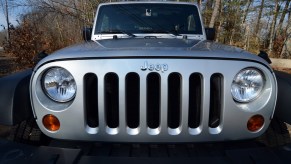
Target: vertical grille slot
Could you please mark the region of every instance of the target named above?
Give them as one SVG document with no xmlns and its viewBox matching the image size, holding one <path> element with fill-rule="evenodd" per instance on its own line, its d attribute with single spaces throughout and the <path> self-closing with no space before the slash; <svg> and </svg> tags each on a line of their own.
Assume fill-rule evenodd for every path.
<svg viewBox="0 0 291 164">
<path fill-rule="evenodd" d="M 119 125 L 119 89 L 118 85 L 119 83 L 118 76 L 114 73 L 107 73 L 105 77 L 105 108 L 106 122 L 108 127 L 111 128 L 117 128 Z"/>
<path fill-rule="evenodd" d="M 90 127 L 95 128 L 99 126 L 98 113 L 98 80 L 96 75 L 92 73 L 87 73 L 84 77 L 84 90 L 85 108 L 87 125 Z"/>
<path fill-rule="evenodd" d="M 160 77 L 158 73 L 149 73 L 147 77 L 147 123 L 148 127 L 154 129 L 159 127 L 160 121 L 160 98 L 161 100 L 160 94 L 161 90 Z"/>
<path fill-rule="evenodd" d="M 202 91 L 202 75 L 198 73 L 192 73 L 189 79 L 189 109 L 188 122 L 188 126 L 191 128 L 198 128 L 201 122 L 201 117 Z"/>
<path fill-rule="evenodd" d="M 139 117 L 140 111 L 139 107 L 140 103 L 139 101 L 140 97 L 140 79 L 138 74 L 136 73 L 128 73 L 126 77 L 126 92 L 125 90 L 126 96 L 126 119 L 128 127 L 133 128 L 137 128 L 139 125 L 140 121 Z"/>
<path fill-rule="evenodd" d="M 221 119 L 222 98 L 223 92 L 223 77 L 221 74 L 217 73 L 211 76 L 210 83 L 210 106 L 209 123 L 209 127 L 214 128 L 218 127 L 220 123 Z"/>
<path fill-rule="evenodd" d="M 171 73 L 168 78 L 168 127 L 172 128 L 173 129 L 178 128 L 180 124 L 181 108 L 181 75 L 178 73 Z"/>
</svg>

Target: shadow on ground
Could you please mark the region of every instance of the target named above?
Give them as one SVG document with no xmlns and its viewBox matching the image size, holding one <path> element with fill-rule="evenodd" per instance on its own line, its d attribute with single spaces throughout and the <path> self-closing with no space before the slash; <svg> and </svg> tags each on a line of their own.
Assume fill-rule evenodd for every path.
<svg viewBox="0 0 291 164">
<path fill-rule="evenodd" d="M 6 75 L 10 74 L 10 73 L 15 71 L 15 63 L 13 58 L 12 57 L 8 57 L 7 54 L 6 56 L 2 50 L 0 50 L 0 77 L 2 77 Z"/>
<path fill-rule="evenodd" d="M 0 125 L 0 138 L 8 139 L 8 138 L 10 134 L 11 127 L 9 126 Z"/>
</svg>

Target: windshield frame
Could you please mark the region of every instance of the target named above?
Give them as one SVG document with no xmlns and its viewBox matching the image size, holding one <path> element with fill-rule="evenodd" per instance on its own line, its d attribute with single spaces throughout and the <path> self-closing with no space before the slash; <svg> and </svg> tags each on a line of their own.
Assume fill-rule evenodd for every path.
<svg viewBox="0 0 291 164">
<path fill-rule="evenodd" d="M 100 8 L 101 8 L 106 5 L 131 4 L 162 4 L 187 5 L 191 5 L 195 7 L 196 7 L 199 18 L 201 29 L 201 33 L 199 34 L 183 33 L 179 33 L 175 34 L 175 32 L 171 31 L 166 31 L 154 33 L 132 33 L 135 37 L 139 38 L 140 37 L 153 36 L 157 38 L 186 38 L 183 36 L 187 35 L 187 39 L 206 40 L 206 37 L 203 22 L 201 21 L 202 19 L 200 11 L 196 4 L 192 3 L 184 2 L 115 2 L 111 3 L 106 3 L 100 4 L 97 10 L 97 15 L 96 13 L 95 20 L 91 39 L 93 40 L 112 39 L 114 35 L 118 38 L 129 38 L 133 37 L 127 34 L 129 33 L 125 31 L 124 32 L 114 33 L 98 33 L 97 29 L 98 17 L 100 13 Z"/>
</svg>

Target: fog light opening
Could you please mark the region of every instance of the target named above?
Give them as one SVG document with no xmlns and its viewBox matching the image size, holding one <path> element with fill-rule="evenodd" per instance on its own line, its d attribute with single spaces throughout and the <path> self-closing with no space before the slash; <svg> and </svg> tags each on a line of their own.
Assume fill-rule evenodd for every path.
<svg viewBox="0 0 291 164">
<path fill-rule="evenodd" d="M 252 132 L 256 132 L 258 131 L 263 127 L 264 123 L 264 117 L 260 115 L 255 115 L 251 117 L 248 121 L 247 126 L 248 130 Z"/>
<path fill-rule="evenodd" d="M 46 129 L 50 131 L 55 131 L 59 130 L 60 127 L 60 123 L 57 117 L 53 115 L 49 114 L 45 116 L 44 115 L 42 122 L 43 120 L 43 124 Z"/>
</svg>

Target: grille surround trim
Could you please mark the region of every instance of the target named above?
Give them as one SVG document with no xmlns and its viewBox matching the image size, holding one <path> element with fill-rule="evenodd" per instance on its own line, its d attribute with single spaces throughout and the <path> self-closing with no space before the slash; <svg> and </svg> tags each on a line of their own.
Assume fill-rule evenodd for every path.
<svg viewBox="0 0 291 164">
<path fill-rule="evenodd" d="M 82 91 L 77 91 L 75 100 L 64 109 L 60 111 L 49 109 L 48 105 L 39 100 L 39 91 L 37 91 L 38 80 L 44 70 L 53 66 L 62 66 L 69 70 L 75 78 L 77 85 L 81 85 L 82 83 L 79 77 L 85 73 L 92 72 L 97 75 L 98 79 L 103 79 L 107 72 L 113 72 L 117 74 L 120 82 L 119 87 L 125 86 L 124 79 L 126 74 L 130 72 L 136 72 L 140 77 L 140 86 L 145 86 L 144 77 L 151 72 L 138 70 L 143 63 L 144 59 L 105 59 L 103 60 L 60 61 L 47 64 L 37 70 L 32 79 L 31 88 L 31 94 L 35 115 L 39 118 L 46 114 L 55 114 L 61 121 L 61 129 L 56 133 L 51 133 L 45 130 L 37 118 L 37 122 L 42 131 L 47 135 L 54 138 L 79 140 L 100 141 L 140 142 L 192 142 L 215 141 L 253 138 L 258 136 L 264 132 L 269 122 L 268 118 L 272 117 L 274 107 L 276 98 L 276 92 L 277 88 L 275 80 L 269 69 L 260 64 L 252 62 L 211 60 L 168 59 L 166 62 L 169 66 L 169 70 L 163 73 L 159 72 L 161 79 L 161 90 L 167 90 L 166 80 L 170 73 L 176 72 L 180 73 L 183 79 L 189 79 L 191 74 L 196 72 L 203 74 L 203 87 L 201 121 L 200 126 L 192 129 L 188 127 L 188 110 L 189 100 L 184 98 L 190 95 L 183 90 L 189 90 L 189 81 L 182 80 L 182 94 L 183 99 L 181 103 L 182 108 L 181 125 L 177 129 L 181 131 L 176 135 L 170 135 L 171 131 L 167 126 L 166 115 L 161 111 L 161 123 L 159 127 L 155 129 L 148 128 L 145 124 L 146 120 L 145 116 L 146 106 L 145 102 L 140 101 L 140 126 L 135 129 L 128 128 L 122 118 L 124 114 L 119 114 L 119 127 L 115 129 L 107 129 L 112 135 L 107 134 L 103 115 L 104 113 L 104 107 L 99 102 L 104 102 L 104 97 L 102 92 L 99 88 L 104 88 L 103 84 L 98 83 L 99 112 L 99 128 L 87 128 L 83 120 L 85 115 L 82 110 L 84 105 L 82 101 L 83 95 Z M 269 80 L 269 94 L 264 95 L 268 101 L 262 105 L 261 110 L 257 112 L 263 115 L 266 120 L 266 126 L 260 131 L 254 134 L 247 132 L 243 126 L 243 120 L 255 113 L 249 112 L 245 112 L 230 99 L 230 92 L 224 92 L 223 96 L 225 99 L 222 106 L 222 110 L 226 110 L 229 112 L 223 112 L 222 119 L 223 122 L 216 128 L 208 128 L 209 106 L 209 95 L 204 93 L 209 93 L 209 83 L 210 76 L 214 73 L 221 73 L 226 76 L 224 81 L 225 89 L 229 88 L 234 75 L 238 71 L 245 67 L 251 67 L 249 66 L 258 68 L 264 72 Z M 120 92 L 119 99 L 119 111 L 125 110 L 124 93 Z M 161 99 L 161 109 L 167 109 L 167 98 L 163 95 Z M 242 114 L 243 116 L 234 125 L 230 126 L 229 123 L 237 120 L 230 117 L 231 115 L 236 116 Z M 145 88 L 140 87 L 140 99 L 146 98 Z M 74 117 L 75 119 L 79 119 L 72 128 L 72 122 L 68 120 L 68 116 Z M 164 59 L 146 59 L 151 62 L 165 63 Z M 114 63 L 122 63 L 126 64 L 126 68 L 121 69 Z M 230 134 L 235 128 L 243 131 L 237 134 Z M 75 65 L 79 65 L 81 70 L 75 67 Z M 235 109 L 234 110 L 226 109 L 226 107 Z M 167 94 L 166 92 L 161 92 L 162 95 Z M 233 69 L 229 71 L 229 66 Z"/>
</svg>

